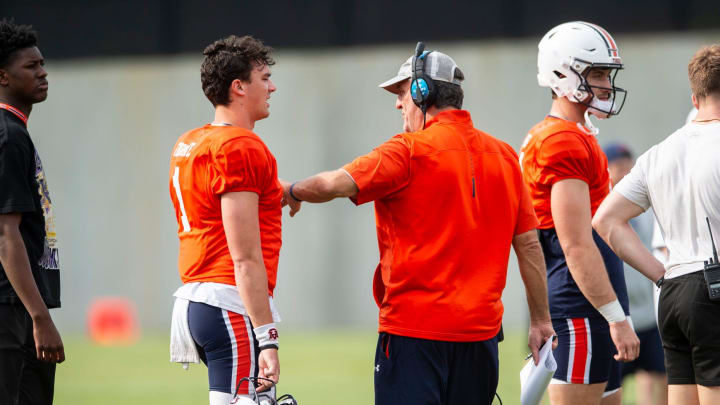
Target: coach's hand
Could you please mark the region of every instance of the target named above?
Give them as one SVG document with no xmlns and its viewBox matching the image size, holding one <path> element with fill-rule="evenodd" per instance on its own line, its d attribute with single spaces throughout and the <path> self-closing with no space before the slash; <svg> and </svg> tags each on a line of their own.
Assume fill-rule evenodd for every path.
<svg viewBox="0 0 720 405">
<path fill-rule="evenodd" d="M 618 353 L 614 355 L 615 360 L 623 362 L 629 362 L 634 360 L 638 357 L 640 348 L 640 342 L 629 321 L 627 319 L 621 322 L 614 322 L 609 324 L 611 338 L 617 349 Z"/>
<path fill-rule="evenodd" d="M 290 188 L 293 184 L 282 180 L 279 180 L 283 188 L 282 207 L 289 205 L 290 207 L 290 216 L 293 217 L 301 208 L 302 202 L 295 199 L 290 193 Z"/>
<path fill-rule="evenodd" d="M 260 377 L 269 379 L 276 383 L 279 381 L 280 365 L 279 366 L 278 350 L 270 348 L 261 351 L 259 355 L 259 371 L 258 376 Z M 261 385 L 258 389 L 258 391 L 264 391 L 272 387 L 268 381 L 259 380 Z"/>
<path fill-rule="evenodd" d="M 549 320 L 541 321 L 531 322 L 528 339 L 528 347 L 530 348 L 533 360 L 535 365 L 538 365 L 539 361 L 539 351 L 547 340 L 548 339 L 552 339 L 555 334 L 551 321 Z M 553 344 L 553 350 L 557 347 L 558 343 L 556 339 Z"/>
<path fill-rule="evenodd" d="M 46 316 L 41 316 L 33 319 L 33 332 L 36 349 L 36 354 L 38 359 L 45 362 L 56 363 L 62 363 L 65 359 L 64 347 L 59 333 L 48 313 Z"/>
</svg>

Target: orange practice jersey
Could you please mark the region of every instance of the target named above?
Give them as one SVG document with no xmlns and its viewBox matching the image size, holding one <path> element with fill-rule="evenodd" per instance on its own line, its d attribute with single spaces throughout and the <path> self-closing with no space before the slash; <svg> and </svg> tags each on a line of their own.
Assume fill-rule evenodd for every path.
<svg viewBox="0 0 720 405">
<path fill-rule="evenodd" d="M 374 200 L 380 257 L 380 264 L 375 272 L 374 295 L 380 308 L 379 331 L 405 336 L 446 341 L 478 341 L 492 338 L 498 333 L 503 313 L 501 295 L 505 286 L 511 242 L 514 236 L 534 229 L 538 223 L 522 178 L 516 154 L 510 146 L 474 128 L 469 113 L 461 110 L 450 110 L 439 114 L 428 122 L 425 130 L 397 135 L 367 155 L 358 158 L 344 167 L 357 184 L 359 191 L 354 200 L 357 205 Z"/>
<path fill-rule="evenodd" d="M 589 185 L 592 216 L 609 192 L 611 187 L 609 176 L 607 159 L 596 138 L 590 131 L 580 124 L 551 116 L 548 116 L 530 130 L 521 148 L 521 161 L 524 179 L 529 189 L 535 211 L 540 222 L 539 228 L 544 229 L 555 228 L 551 211 L 551 189 L 556 182 L 566 179 L 580 179 Z"/>
<path fill-rule="evenodd" d="M 173 150 L 170 165 L 170 193 L 178 222 L 179 250 L 179 271 L 182 282 L 214 282 L 235 285 L 234 267 L 228 248 L 222 221 L 220 197 L 223 193 L 247 191 L 257 193 L 259 197 L 258 213 L 262 250 L 268 281 L 268 291 L 271 296 L 275 286 L 281 239 L 281 208 L 282 188 L 278 180 L 276 160 L 262 140 L 252 132 L 238 127 L 205 125 L 184 134 L 179 138 Z"/>
</svg>

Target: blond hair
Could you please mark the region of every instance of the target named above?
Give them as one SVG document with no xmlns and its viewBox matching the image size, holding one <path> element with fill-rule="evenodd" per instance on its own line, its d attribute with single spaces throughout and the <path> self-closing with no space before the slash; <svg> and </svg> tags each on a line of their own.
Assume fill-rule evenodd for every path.
<svg viewBox="0 0 720 405">
<path fill-rule="evenodd" d="M 720 45 L 704 46 L 695 53 L 691 59 L 688 66 L 688 73 L 692 92 L 698 98 L 703 98 L 714 93 L 720 93 Z"/>
</svg>

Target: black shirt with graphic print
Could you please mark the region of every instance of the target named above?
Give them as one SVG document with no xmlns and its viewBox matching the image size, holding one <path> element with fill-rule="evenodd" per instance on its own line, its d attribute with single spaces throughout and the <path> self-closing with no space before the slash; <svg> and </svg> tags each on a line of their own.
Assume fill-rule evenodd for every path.
<svg viewBox="0 0 720 405">
<path fill-rule="evenodd" d="M 34 278 L 40 293 L 48 308 L 60 308 L 60 283 L 57 247 L 51 203 L 41 162 L 23 120 L 8 110 L 0 109 L 0 214 L 17 213 L 22 215 L 19 229 L 24 242 Z M 3 267 L 0 262 L 0 304 L 20 304 L 21 302 L 10 283 Z"/>
</svg>

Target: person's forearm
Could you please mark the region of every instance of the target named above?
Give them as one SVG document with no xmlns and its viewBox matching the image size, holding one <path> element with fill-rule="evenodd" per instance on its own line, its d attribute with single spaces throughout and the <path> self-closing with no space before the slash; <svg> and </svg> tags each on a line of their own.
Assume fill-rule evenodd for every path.
<svg viewBox="0 0 720 405">
<path fill-rule="evenodd" d="M 0 228 L 0 260 L 11 285 L 31 317 L 35 320 L 42 318 L 50 318 L 49 312 L 40 294 L 34 279 L 25 247 L 25 246 L 18 228 L 4 230 Z"/>
<path fill-rule="evenodd" d="M 513 239 L 513 246 L 517 256 L 519 269 L 525 287 L 531 322 L 550 322 L 546 277 L 546 271 L 542 249 L 535 235 L 533 238 L 522 238 L 518 236 Z"/>
<path fill-rule="evenodd" d="M 664 266 L 652 254 L 645 246 L 639 238 L 637 234 L 627 222 L 617 221 L 609 221 L 611 222 L 594 223 L 598 232 L 613 250 L 622 260 L 654 282 L 661 278 L 665 272 Z"/>
<path fill-rule="evenodd" d="M 589 245 L 576 245 L 567 248 L 563 247 L 568 267 L 572 276 L 582 293 L 591 304 L 597 309 L 608 303 L 615 301 L 617 297 L 609 280 L 607 272 L 605 268 L 603 259 L 596 245 L 593 244 Z"/>
<path fill-rule="evenodd" d="M 341 170 L 323 172 L 293 184 L 291 196 L 297 200 L 315 203 L 323 203 L 337 198 L 346 197 L 351 197 L 357 194 L 357 187 L 347 173 Z"/>
<path fill-rule="evenodd" d="M 252 260 L 239 261 L 235 265 L 235 277 L 237 289 L 242 301 L 254 327 L 256 328 L 273 322 L 271 310 L 269 305 L 268 286 L 266 270 L 262 261 Z"/>
</svg>

